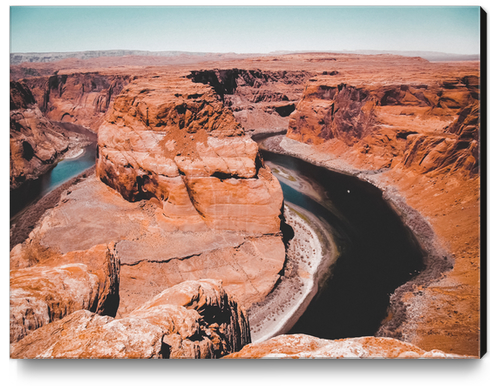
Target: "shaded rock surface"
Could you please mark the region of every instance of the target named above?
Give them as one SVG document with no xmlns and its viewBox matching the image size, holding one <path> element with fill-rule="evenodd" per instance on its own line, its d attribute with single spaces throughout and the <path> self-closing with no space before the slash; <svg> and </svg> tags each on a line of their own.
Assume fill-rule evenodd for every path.
<svg viewBox="0 0 490 386">
<path fill-rule="evenodd" d="M 304 83 L 311 75 L 308 71 L 265 71 L 258 69 L 226 69 L 221 68 L 212 70 L 192 71 L 188 76 L 192 81 L 211 85 L 224 103 L 232 110 L 235 117 L 247 132 L 259 133 L 263 131 L 279 131 L 286 130 L 288 126 L 289 116 L 295 109 L 296 102 L 300 99 Z"/>
<path fill-rule="evenodd" d="M 216 358 L 239 350 L 250 341 L 250 335 L 247 316 L 237 302 L 224 291 L 219 281 L 202 280 L 185 282 L 163 292 L 138 308 L 124 319 L 114 319 L 108 316 L 100 316 L 88 311 L 78 311 L 60 320 L 43 327 L 11 346 L 11 358 Z"/>
<path fill-rule="evenodd" d="M 11 343 L 17 341 L 38 328 L 57 320 L 77 310 L 86 309 L 98 314 L 115 316 L 119 302 L 119 261 L 113 245 L 98 245 L 86 251 L 77 251 L 68 253 L 64 255 L 54 254 L 50 257 L 40 262 L 26 261 L 19 249 L 13 251 L 12 255 L 11 266 L 17 268 L 10 271 L 10 337 Z"/>
<path fill-rule="evenodd" d="M 16 189 L 28 181 L 32 180 L 45 173 L 54 166 L 57 160 L 71 148 L 88 144 L 88 138 L 81 134 L 71 132 L 53 123 L 44 116 L 36 104 L 32 93 L 25 83 L 11 82 L 10 87 L 10 189 Z"/>
<path fill-rule="evenodd" d="M 425 351 L 414 345 L 391 338 L 365 337 L 334 340 L 327 340 L 299 334 L 297 335 L 283 335 L 276 337 L 264 342 L 248 345 L 238 352 L 225 357 L 228 358 L 245 358 L 249 359 L 260 358 L 294 359 L 319 358 L 397 358 L 401 359 L 412 358 L 427 358 L 440 359 L 451 358 L 456 359 L 468 357 L 446 353 L 438 350 Z"/>
<path fill-rule="evenodd" d="M 38 105 L 44 116 L 51 120 L 79 124 L 96 131 L 102 120 L 102 116 L 111 107 L 115 97 L 134 76 L 130 75 L 107 74 L 96 70 L 92 72 L 77 72 L 69 71 L 65 73 L 59 71 L 56 75 L 33 77 L 24 79 L 25 84 L 29 87 Z"/>
</svg>

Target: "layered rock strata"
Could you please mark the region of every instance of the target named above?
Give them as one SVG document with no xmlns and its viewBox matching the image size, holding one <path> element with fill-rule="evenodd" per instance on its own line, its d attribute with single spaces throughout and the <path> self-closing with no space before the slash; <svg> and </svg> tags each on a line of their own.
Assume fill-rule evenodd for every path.
<svg viewBox="0 0 490 386">
<path fill-rule="evenodd" d="M 442 82 L 395 84 L 388 86 L 374 83 L 361 86 L 354 86 L 322 76 L 318 76 L 310 80 L 306 85 L 303 96 L 290 120 L 287 137 L 310 144 L 319 144 L 339 142 L 336 146 L 349 145 L 349 153 L 360 153 L 359 158 L 364 160 L 364 167 L 376 169 L 399 167 L 411 168 L 420 173 L 441 172 L 463 169 L 472 174 L 478 173 L 479 143 L 479 89 L 478 76 L 467 75 L 458 77 L 449 77 Z"/>
<path fill-rule="evenodd" d="M 56 164 L 57 160 L 72 147 L 81 146 L 88 143 L 87 138 L 80 134 L 70 132 L 54 124 L 44 116 L 36 104 L 35 98 L 25 83 L 18 82 L 10 82 L 10 189 L 16 189 L 28 181 L 32 180 L 45 173 Z"/>
<path fill-rule="evenodd" d="M 211 88 L 185 79 L 156 76 L 151 79 L 138 79 L 120 94 L 116 100 L 113 109 L 99 129 L 99 154 L 97 162 L 97 174 L 101 180 L 116 190 L 129 201 L 154 198 L 162 208 L 163 215 L 170 221 L 185 224 L 187 230 L 199 231 L 214 229 L 245 232 L 251 234 L 279 233 L 282 192 L 278 182 L 261 162 L 256 143 L 244 134 L 243 128 L 235 120 L 230 110 L 224 108 Z"/>
<path fill-rule="evenodd" d="M 15 268 L 10 271 L 10 342 L 18 341 L 36 329 L 60 319 L 76 310 L 88 310 L 101 315 L 115 316 L 119 302 L 119 260 L 114 250 L 114 245 L 98 245 L 86 251 L 71 252 L 64 255 L 55 254 L 46 260 L 36 263 L 24 259 L 24 255 L 14 250 L 10 266 Z"/>
<path fill-rule="evenodd" d="M 78 311 L 58 321 L 41 328 L 15 344 L 11 345 L 11 358 L 210 358 L 216 358 L 237 351 L 250 342 L 250 335 L 247 317 L 240 305 L 224 291 L 220 281 L 202 280 L 200 281 L 188 281 L 163 292 L 141 306 L 123 319 L 114 319 L 108 316 L 100 316 L 88 311 Z"/>
<path fill-rule="evenodd" d="M 304 96 L 291 117 L 288 135 L 278 146 L 287 152 L 332 169 L 359 176 L 382 189 L 385 197 L 399 213 L 426 250 L 426 269 L 421 275 L 395 291 L 391 298 L 391 307 L 378 333 L 382 336 L 394 337 L 417 345 L 423 349 L 437 348 L 450 353 L 478 356 L 480 351 L 479 258 L 480 163 L 479 156 L 479 74 L 477 64 L 418 64 L 408 71 L 402 64 L 396 63 L 386 67 L 384 83 L 382 73 L 370 75 L 359 69 L 357 79 L 352 76 L 339 76 L 333 82 L 330 77 L 318 76 L 307 84 Z M 348 87 L 359 91 L 345 94 L 345 100 L 341 93 Z M 399 71 L 399 83 L 391 80 L 395 71 Z M 353 105 L 347 110 L 342 109 L 343 105 Z"/>
<path fill-rule="evenodd" d="M 100 72 L 96 70 L 89 72 L 62 71 L 50 76 L 42 76 L 23 79 L 31 91 L 39 108 L 47 119 L 55 121 L 75 123 L 96 131 L 102 121 L 102 117 L 110 108 L 115 98 L 125 85 L 132 80 L 133 75 Z"/>
<path fill-rule="evenodd" d="M 301 96 L 305 81 L 312 76 L 308 71 L 281 71 L 242 69 L 232 68 L 234 69 L 220 69 L 192 71 L 188 78 L 197 82 L 211 85 L 226 105 L 232 110 L 235 117 L 247 132 L 255 133 L 286 130 L 288 126 L 289 116 L 295 109 L 295 105 Z"/>
</svg>

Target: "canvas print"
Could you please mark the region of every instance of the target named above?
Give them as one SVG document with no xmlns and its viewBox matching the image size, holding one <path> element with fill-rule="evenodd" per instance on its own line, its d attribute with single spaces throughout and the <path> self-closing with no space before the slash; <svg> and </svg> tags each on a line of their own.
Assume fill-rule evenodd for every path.
<svg viewBox="0 0 490 386">
<path fill-rule="evenodd" d="M 482 150 L 481 131 L 480 34 L 487 17 L 481 7 L 39 7 L 17 6 L 10 8 L 10 357 L 18 359 L 45 358 L 254 358 L 480 358 L 486 351 L 481 303 L 481 190 Z"/>
</svg>

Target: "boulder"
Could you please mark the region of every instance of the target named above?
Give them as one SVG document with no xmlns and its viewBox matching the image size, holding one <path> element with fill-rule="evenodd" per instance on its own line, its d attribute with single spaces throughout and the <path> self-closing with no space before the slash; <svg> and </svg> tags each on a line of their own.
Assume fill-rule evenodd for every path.
<svg viewBox="0 0 490 386">
<path fill-rule="evenodd" d="M 237 302 L 224 291 L 220 282 L 212 280 L 201 280 L 184 282 L 163 292 L 141 306 L 125 318 L 117 319 L 107 316 L 100 316 L 85 310 L 77 311 L 60 320 L 49 324 L 37 330 L 18 342 L 11 345 L 11 358 L 216 358 L 237 351 L 250 342 L 250 334 L 247 316 Z"/>
<path fill-rule="evenodd" d="M 46 260 L 27 268 L 14 269 L 10 273 L 10 337 L 11 343 L 17 341 L 38 328 L 61 318 L 77 310 L 89 310 L 97 314 L 115 316 L 119 303 L 119 259 L 114 249 L 114 245 L 98 245 L 86 251 L 76 251 L 61 255 L 56 254 Z"/>
</svg>

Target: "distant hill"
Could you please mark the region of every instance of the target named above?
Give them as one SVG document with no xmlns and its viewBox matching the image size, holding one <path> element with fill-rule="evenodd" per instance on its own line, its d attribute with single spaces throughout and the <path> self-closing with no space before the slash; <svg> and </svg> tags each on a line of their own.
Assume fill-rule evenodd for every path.
<svg viewBox="0 0 490 386">
<path fill-rule="evenodd" d="M 428 51 L 394 51 L 372 50 L 360 50 L 358 51 L 343 51 L 346 53 L 351 53 L 372 55 L 381 54 L 391 54 L 412 57 L 421 57 L 427 60 L 432 61 L 471 61 L 480 60 L 480 54 L 467 55 L 438 52 Z"/>
<path fill-rule="evenodd" d="M 281 55 L 299 53 L 318 53 L 323 52 L 347 54 L 374 55 L 387 54 L 411 57 L 420 57 L 429 61 L 476 61 L 480 60 L 480 54 L 465 55 L 431 51 L 408 51 L 386 50 L 336 50 L 332 51 L 276 51 L 270 54 Z"/>
<path fill-rule="evenodd" d="M 352 54 L 374 55 L 381 54 L 389 54 L 413 57 L 421 57 L 430 61 L 469 61 L 480 60 L 480 54 L 470 55 L 466 55 L 426 51 L 407 51 L 385 50 L 367 50 L 345 51 L 277 51 L 266 54 L 247 54 L 225 53 L 196 52 L 176 51 L 154 51 L 132 50 L 103 50 L 99 51 L 61 52 L 39 53 L 10 53 L 10 64 L 15 65 L 26 62 L 33 63 L 47 63 L 70 58 L 83 60 L 104 57 L 133 56 L 145 56 L 175 58 L 181 56 L 191 57 L 228 58 L 232 58 L 258 56 L 279 55 L 297 53 L 326 52 Z"/>
<path fill-rule="evenodd" d="M 239 56 L 238 54 L 230 53 L 215 53 L 197 52 L 175 51 L 153 51 L 131 50 L 103 50 L 99 51 L 62 52 L 33 53 L 10 53 L 10 64 L 13 65 L 19 64 L 24 62 L 37 63 L 46 63 L 70 58 L 86 60 L 101 57 L 135 56 L 147 56 L 174 57 L 186 55 L 187 56 L 209 56 L 209 55 L 217 57 L 224 56 Z"/>
</svg>

